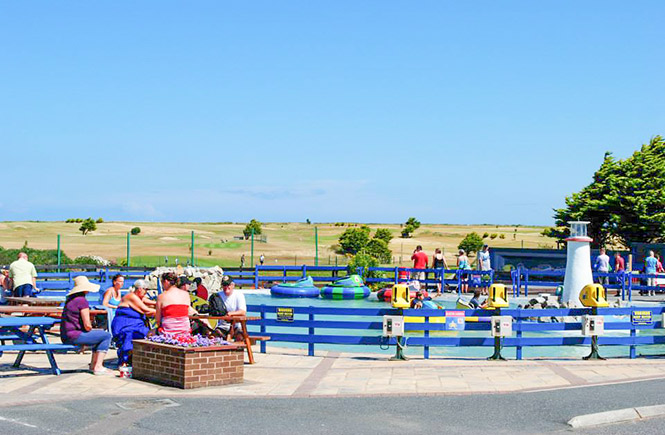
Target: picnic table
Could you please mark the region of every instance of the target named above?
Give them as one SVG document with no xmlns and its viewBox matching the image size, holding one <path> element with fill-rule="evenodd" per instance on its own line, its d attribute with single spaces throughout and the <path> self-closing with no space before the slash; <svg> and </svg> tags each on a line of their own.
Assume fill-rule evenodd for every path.
<svg viewBox="0 0 665 435">
<path fill-rule="evenodd" d="M 10 305 L 18 305 L 41 306 L 58 306 L 62 304 L 64 300 L 57 298 L 26 297 L 25 297 L 8 297 L 4 298 L 9 302 Z"/>
<path fill-rule="evenodd" d="M 248 316 L 240 316 L 236 315 L 230 316 L 219 316 L 199 315 L 191 316 L 192 319 L 209 320 L 223 320 L 232 324 L 240 322 L 243 336 L 243 340 L 246 346 L 249 362 L 249 364 L 254 364 L 255 362 L 253 355 L 253 351 L 251 346 L 253 341 L 262 340 L 269 340 L 269 337 L 254 337 L 250 336 L 247 330 L 247 321 L 253 321 L 260 320 L 260 317 Z"/>
<path fill-rule="evenodd" d="M 12 366 L 18 368 L 21 363 L 26 351 L 45 351 L 50 364 L 52 373 L 58 376 L 61 372 L 57 365 L 54 355 L 54 351 L 69 350 L 73 350 L 77 347 L 73 345 L 54 343 L 49 343 L 45 330 L 53 326 L 58 321 L 50 317 L 0 317 L 0 357 L 4 351 L 19 351 L 17 356 Z M 6 344 L 6 341 L 12 341 L 12 344 Z M 24 326 L 28 328 L 23 330 Z"/>
<path fill-rule="evenodd" d="M 0 306 L 0 315 L 4 314 L 9 315 L 17 314 L 26 315 L 39 315 L 60 318 L 62 315 L 63 307 L 55 306 L 18 306 L 14 305 L 12 306 Z M 90 309 L 90 315 L 107 314 L 107 310 L 95 309 Z"/>
</svg>

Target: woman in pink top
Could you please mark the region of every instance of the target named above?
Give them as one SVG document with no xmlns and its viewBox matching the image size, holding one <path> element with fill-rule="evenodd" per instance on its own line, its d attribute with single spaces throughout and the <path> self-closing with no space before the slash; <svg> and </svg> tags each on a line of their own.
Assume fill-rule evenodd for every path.
<svg viewBox="0 0 665 435">
<path fill-rule="evenodd" d="M 169 334 L 191 334 L 191 329 L 189 316 L 199 314 L 190 305 L 190 297 L 188 292 L 180 289 L 176 285 L 178 278 L 175 273 L 169 272 L 161 275 L 161 284 L 164 291 L 157 297 L 155 318 L 161 332 Z"/>
</svg>

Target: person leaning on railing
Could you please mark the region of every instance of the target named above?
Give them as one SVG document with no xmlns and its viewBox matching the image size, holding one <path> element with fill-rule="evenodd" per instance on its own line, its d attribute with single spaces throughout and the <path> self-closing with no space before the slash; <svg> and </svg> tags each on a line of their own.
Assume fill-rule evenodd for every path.
<svg viewBox="0 0 665 435">
<path fill-rule="evenodd" d="M 86 276 L 76 276 L 74 280 L 74 287 L 68 292 L 62 316 L 60 332 L 63 343 L 78 345 L 91 346 L 93 351 L 90 366 L 91 372 L 97 376 L 111 372 L 103 367 L 104 358 L 110 346 L 111 334 L 104 330 L 92 328 L 90 317 L 90 310 L 86 295 L 89 291 L 95 293 L 99 291 L 100 285 L 90 283 Z"/>
</svg>

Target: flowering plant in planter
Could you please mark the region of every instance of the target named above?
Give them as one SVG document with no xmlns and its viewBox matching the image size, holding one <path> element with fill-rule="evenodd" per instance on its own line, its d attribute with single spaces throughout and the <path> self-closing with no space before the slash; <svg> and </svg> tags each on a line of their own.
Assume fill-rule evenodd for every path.
<svg viewBox="0 0 665 435">
<path fill-rule="evenodd" d="M 221 338 L 215 337 L 209 338 L 198 334 L 194 335 L 188 334 L 176 334 L 162 333 L 158 335 L 149 336 L 148 340 L 152 342 L 187 347 L 204 347 L 230 345 L 229 342 Z"/>
</svg>

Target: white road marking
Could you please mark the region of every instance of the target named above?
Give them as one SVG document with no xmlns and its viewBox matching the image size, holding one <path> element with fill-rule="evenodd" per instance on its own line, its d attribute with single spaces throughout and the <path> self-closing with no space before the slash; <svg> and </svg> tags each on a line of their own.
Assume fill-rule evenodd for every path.
<svg viewBox="0 0 665 435">
<path fill-rule="evenodd" d="M 14 419 L 0 416 L 0 421 L 4 421 L 8 422 L 13 423 L 27 427 L 36 428 L 38 428 L 38 426 L 37 426 Z"/>
</svg>

